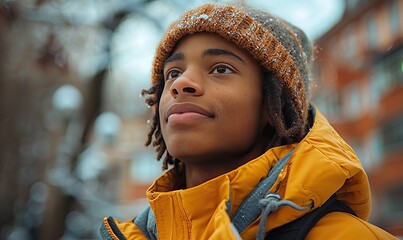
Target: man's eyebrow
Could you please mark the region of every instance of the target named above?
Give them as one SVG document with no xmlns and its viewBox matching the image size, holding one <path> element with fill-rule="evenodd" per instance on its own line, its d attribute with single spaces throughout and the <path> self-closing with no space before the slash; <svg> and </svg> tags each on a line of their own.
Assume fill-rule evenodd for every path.
<svg viewBox="0 0 403 240">
<path fill-rule="evenodd" d="M 225 55 L 233 57 L 241 61 L 242 62 L 244 62 L 244 60 L 240 57 L 234 53 L 230 51 L 222 49 L 208 49 L 203 52 L 202 56 L 212 56 Z"/>
<path fill-rule="evenodd" d="M 164 65 L 170 62 L 174 61 L 183 60 L 185 58 L 183 53 L 179 52 L 176 52 L 174 53 L 165 60 Z"/>
</svg>

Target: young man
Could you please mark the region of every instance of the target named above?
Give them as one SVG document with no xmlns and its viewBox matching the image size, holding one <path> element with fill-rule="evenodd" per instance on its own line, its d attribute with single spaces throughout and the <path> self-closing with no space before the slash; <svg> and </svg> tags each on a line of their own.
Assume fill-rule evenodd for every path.
<svg viewBox="0 0 403 240">
<path fill-rule="evenodd" d="M 157 49 L 153 67 L 152 87 L 142 93 L 149 96 L 147 102 L 155 111 L 147 145 L 152 143 L 156 148 L 159 160 L 164 155 L 163 168 L 167 170 L 169 163 L 175 166 L 153 183 L 146 193 L 151 206 L 132 221 L 122 223 L 110 217 L 105 219 L 100 232 L 105 239 L 313 239 L 396 239 L 385 231 L 367 222 L 370 209 L 370 192 L 367 177 L 353 150 L 340 137 L 316 108 L 309 104 L 310 69 L 312 62 L 312 47 L 302 31 L 286 22 L 267 13 L 249 8 L 218 4 L 207 4 L 186 13 L 176 22 L 171 25 Z"/>
</svg>

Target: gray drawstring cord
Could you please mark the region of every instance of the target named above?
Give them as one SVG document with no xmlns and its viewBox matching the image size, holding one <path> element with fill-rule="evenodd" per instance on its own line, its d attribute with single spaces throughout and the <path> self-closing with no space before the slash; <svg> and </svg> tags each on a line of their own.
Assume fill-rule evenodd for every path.
<svg viewBox="0 0 403 240">
<path fill-rule="evenodd" d="M 260 200 L 259 203 L 260 208 L 262 208 L 261 218 L 257 235 L 256 239 L 260 240 L 264 240 L 265 238 L 265 229 L 268 215 L 273 212 L 277 211 L 278 208 L 284 206 L 289 206 L 293 208 L 301 211 L 309 209 L 313 206 L 311 204 L 307 206 L 300 206 L 291 201 L 287 200 L 281 200 L 281 198 L 279 194 L 273 193 L 268 193 L 266 197 L 265 198 Z"/>
</svg>

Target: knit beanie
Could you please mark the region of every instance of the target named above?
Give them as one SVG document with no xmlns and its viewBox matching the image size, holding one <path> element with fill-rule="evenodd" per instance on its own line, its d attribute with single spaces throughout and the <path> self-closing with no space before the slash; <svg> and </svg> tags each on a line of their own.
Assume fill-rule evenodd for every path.
<svg viewBox="0 0 403 240">
<path fill-rule="evenodd" d="M 281 19 L 266 12 L 244 6 L 236 6 L 225 4 L 206 4 L 185 13 L 171 25 L 165 34 L 157 48 L 152 71 L 152 83 L 154 84 L 164 80 L 163 74 L 164 62 L 172 53 L 179 40 L 184 36 L 200 32 L 208 32 L 215 33 L 246 51 L 258 62 L 265 71 L 270 72 L 274 75 L 274 80 L 280 81 L 285 91 L 289 96 L 301 121 L 306 122 L 308 109 L 310 77 L 310 67 L 312 60 L 312 46 L 308 39 L 302 30 Z"/>
</svg>

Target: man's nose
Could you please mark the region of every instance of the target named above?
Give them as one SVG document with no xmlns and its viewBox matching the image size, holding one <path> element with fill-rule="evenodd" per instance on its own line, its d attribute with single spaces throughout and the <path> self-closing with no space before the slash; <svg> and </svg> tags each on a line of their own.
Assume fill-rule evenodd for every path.
<svg viewBox="0 0 403 240">
<path fill-rule="evenodd" d="M 197 71 L 188 69 L 181 75 L 176 79 L 174 81 L 171 86 L 170 91 L 171 95 L 176 98 L 177 96 L 182 95 L 192 95 L 196 96 L 201 95 L 204 93 L 204 87 L 203 89 L 200 73 L 197 73 Z"/>
</svg>

